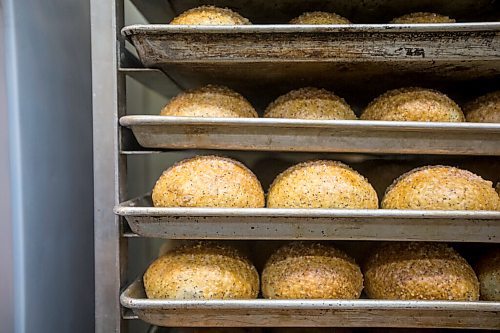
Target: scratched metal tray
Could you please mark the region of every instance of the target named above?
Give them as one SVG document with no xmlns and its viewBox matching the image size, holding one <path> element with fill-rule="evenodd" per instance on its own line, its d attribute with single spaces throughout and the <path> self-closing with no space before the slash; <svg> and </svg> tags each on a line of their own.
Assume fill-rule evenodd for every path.
<svg viewBox="0 0 500 333">
<path fill-rule="evenodd" d="M 158 3 L 156 9 L 169 7 L 177 15 L 191 8 L 202 5 L 211 5 L 230 8 L 251 20 L 254 24 L 261 23 L 276 23 L 287 22 L 292 18 L 308 11 L 321 11 L 334 12 L 347 18 L 356 23 L 380 23 L 387 22 L 395 17 L 412 12 L 427 11 L 446 14 L 457 19 L 462 22 L 479 22 L 497 19 L 500 8 L 498 1 L 492 0 L 406 0 L 402 1 L 386 0 L 366 0 L 360 1 L 350 0 L 250 0 L 149 0 L 148 3 Z M 167 14 L 165 13 L 155 22 L 162 23 L 166 21 Z M 137 3 L 142 0 L 132 0 Z"/>
<path fill-rule="evenodd" d="M 500 241 L 500 211 L 438 211 L 392 210 L 376 209 L 372 210 L 344 209 L 282 209 L 260 208 L 233 209 L 223 208 L 157 208 L 152 206 L 149 194 L 126 202 L 115 207 L 114 212 L 119 215 L 124 216 L 133 232 L 141 236 L 174 239 L 292 239 L 381 240 L 475 242 L 496 243 Z"/>
<path fill-rule="evenodd" d="M 138 279 L 129 286 L 120 296 L 121 305 L 132 310 L 141 320 L 154 325 L 174 327 L 213 327 L 217 326 L 236 327 L 278 327 L 282 326 L 337 327 L 420 327 L 500 329 L 500 303 L 496 302 L 421 301 L 396 301 L 359 299 L 361 300 L 268 300 L 264 299 L 246 300 L 211 300 L 207 301 L 191 300 L 161 300 L 147 299 L 144 292 L 142 280 Z"/>
<path fill-rule="evenodd" d="M 440 76 L 491 77 L 500 73 L 500 62 L 498 51 L 500 47 L 500 22 L 485 22 L 480 23 L 431 24 L 421 25 L 367 24 L 313 26 L 309 25 L 285 25 L 211 26 L 140 25 L 129 26 L 122 29 L 122 33 L 134 44 L 141 60 L 145 66 L 159 68 L 169 73 L 172 65 L 193 64 L 201 70 L 208 67 L 213 68 L 212 73 L 223 70 L 232 72 L 240 78 L 250 76 L 256 72 L 254 66 L 234 68 L 229 64 L 270 63 L 274 65 L 286 64 L 284 70 L 294 70 L 290 63 L 308 63 L 313 64 L 336 63 L 338 72 L 359 72 L 374 75 L 382 71 L 386 73 L 390 71 L 430 72 Z M 307 76 L 309 69 L 302 74 Z"/>
<path fill-rule="evenodd" d="M 172 17 L 192 8 L 203 5 L 210 5 L 229 8 L 248 18 L 255 24 L 267 24 L 286 23 L 292 18 L 309 11 L 319 11 L 334 12 L 347 18 L 356 23 L 381 23 L 388 22 L 395 17 L 414 12 L 425 11 L 445 14 L 457 19 L 461 22 L 482 22 L 497 19 L 500 8 L 499 2 L 495 0 L 406 0 L 402 1 L 386 0 L 365 0 L 361 1 L 345 0 L 240 0 L 131 0 L 134 4 L 150 23 L 167 23 Z"/>
<path fill-rule="evenodd" d="M 139 144 L 146 148 L 181 149 L 259 150 L 266 151 L 352 152 L 365 153 L 390 153 L 480 155 L 500 155 L 500 124 L 458 123 L 428 123 L 348 120 L 336 121 L 325 121 L 259 118 L 255 119 L 195 118 L 152 116 L 125 116 L 120 119 L 120 125 L 131 128 Z"/>
</svg>

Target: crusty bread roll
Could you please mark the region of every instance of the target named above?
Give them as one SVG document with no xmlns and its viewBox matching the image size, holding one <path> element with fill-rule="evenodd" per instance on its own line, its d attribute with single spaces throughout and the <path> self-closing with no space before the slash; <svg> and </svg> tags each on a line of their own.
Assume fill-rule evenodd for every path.
<svg viewBox="0 0 500 333">
<path fill-rule="evenodd" d="M 479 299 L 479 284 L 476 276 L 470 265 L 452 248 L 445 244 L 439 243 L 411 242 L 394 242 L 384 244 L 374 251 L 368 258 L 364 268 L 365 286 L 365 292 L 370 298 L 379 299 L 392 299 L 409 300 L 413 299 L 426 300 L 462 300 L 473 301 Z"/>
<path fill-rule="evenodd" d="M 443 166 L 437 165 L 417 168 L 399 177 L 393 183 L 387 190 L 380 206 L 385 209 L 411 209 L 442 210 L 496 210 L 500 209 L 500 201 L 499 197 L 492 186 L 492 182 L 485 180 L 469 171 L 447 166 Z"/>
<path fill-rule="evenodd" d="M 466 116 L 466 120 L 469 122 L 498 123 L 500 123 L 500 90 L 481 96 L 471 102 L 467 103 L 464 107 L 464 112 Z"/>
<path fill-rule="evenodd" d="M 340 162 L 327 160 L 317 160 L 297 164 L 281 173 L 274 181 L 270 187 L 267 198 L 267 206 L 271 208 L 343 208 L 374 209 L 378 208 L 378 198 L 376 192 L 367 180 L 361 175 L 346 165 Z"/>
<path fill-rule="evenodd" d="M 160 114 L 164 116 L 203 117 L 215 117 L 238 118 L 255 118 L 259 116 L 251 104 L 240 94 L 224 86 L 208 85 L 200 88 L 183 92 L 178 95 L 169 101 L 162 110 Z"/>
<path fill-rule="evenodd" d="M 262 208 L 265 204 L 264 192 L 256 176 L 240 162 L 227 158 L 216 156 L 199 156 L 181 161 L 164 171 L 154 186 L 152 194 L 152 200 L 155 207 L 195 207 Z"/>
<path fill-rule="evenodd" d="M 199 243 L 182 246 L 155 260 L 149 267 L 143 277 L 145 291 L 148 298 L 161 299 L 251 299 L 257 297 L 259 290 L 259 277 L 255 268 L 246 257 L 242 256 L 240 252 L 234 248 L 214 242 L 197 242 Z"/>
<path fill-rule="evenodd" d="M 291 91 L 279 97 L 267 107 L 263 117 L 270 118 L 285 118 L 327 120 L 350 119 L 357 119 L 355 114 L 345 100 L 326 90 L 316 88 L 308 87 Z"/>
<path fill-rule="evenodd" d="M 220 8 L 213 6 L 202 6 L 190 9 L 189 9 L 173 19 L 169 24 L 178 25 L 246 25 L 251 24 L 250 21 L 239 14 L 227 8 Z"/>
<path fill-rule="evenodd" d="M 455 102 L 445 95 L 439 92 L 434 90 L 415 87 L 406 88 L 391 90 L 378 97 L 369 104 L 361 115 L 360 119 L 365 120 L 405 121 L 449 122 L 464 122 L 465 118 L 460 108 Z"/>
<path fill-rule="evenodd" d="M 481 299 L 487 301 L 500 301 L 500 248 L 496 248 L 485 255 L 479 260 L 476 266 L 476 270 L 480 284 L 480 291 Z"/>
<path fill-rule="evenodd" d="M 351 22 L 347 19 L 335 13 L 329 12 L 313 11 L 315 12 L 306 12 L 297 17 L 293 19 L 288 23 L 293 24 L 305 24 L 310 25 L 345 24 L 350 24 Z"/>
<path fill-rule="evenodd" d="M 333 247 L 317 243 L 293 242 L 282 247 L 271 256 L 266 264 L 262 274 L 262 293 L 265 298 L 276 299 L 358 299 L 363 288 L 363 277 L 360 269 L 353 259 L 343 252 Z"/>
<path fill-rule="evenodd" d="M 416 12 L 412 13 L 398 17 L 393 19 L 390 23 L 395 24 L 414 24 L 435 23 L 454 23 L 457 21 L 447 16 L 434 13 L 426 12 Z"/>
</svg>

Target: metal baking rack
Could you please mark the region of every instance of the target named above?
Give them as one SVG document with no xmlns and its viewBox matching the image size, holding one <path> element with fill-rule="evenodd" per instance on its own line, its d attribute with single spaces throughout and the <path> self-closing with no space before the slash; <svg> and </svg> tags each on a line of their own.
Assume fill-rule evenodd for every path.
<svg viewBox="0 0 500 333">
<path fill-rule="evenodd" d="M 158 325 L 227 326 L 341 326 L 500 328 L 500 304 L 483 302 L 420 302 L 363 300 L 349 301 L 198 301 L 145 300 L 140 280 L 133 282 L 126 277 L 128 258 L 127 241 L 130 237 L 155 237 L 177 239 L 270 239 L 417 240 L 498 243 L 498 212 L 459 212 L 329 211 L 321 212 L 248 210 L 229 213 L 222 210 L 196 209 L 156 209 L 151 207 L 147 197 L 131 201 L 127 191 L 127 155 L 158 153 L 175 149 L 197 149 L 402 154 L 482 155 L 499 156 L 499 127 L 495 124 L 444 124 L 351 122 L 316 122 L 262 119 L 240 120 L 173 119 L 127 115 L 126 76 L 162 94 L 168 85 L 182 91 L 207 83 L 224 83 L 244 93 L 260 110 L 276 96 L 298 86 L 315 85 L 331 89 L 349 100 L 357 111 L 373 97 L 389 88 L 417 83 L 443 89 L 462 101 L 488 91 L 500 82 L 500 24 L 494 21 L 499 12 L 499 2 L 490 0 L 428 1 L 411 0 L 404 3 L 386 0 L 351 1 L 245 0 L 131 0 L 151 23 L 161 24 L 185 9 L 208 3 L 233 8 L 258 23 L 247 27 L 174 27 L 163 25 L 124 27 L 124 1 L 92 0 L 95 218 L 96 332 L 125 332 L 129 321 L 140 319 Z M 334 11 L 364 25 L 314 27 L 285 25 L 288 19 L 311 9 Z M 427 10 L 445 13 L 465 21 L 453 25 L 390 26 L 384 23 L 395 16 L 418 10 Z M 130 42 L 135 43 L 143 65 L 125 48 Z M 270 224 L 277 227 L 266 232 Z"/>
</svg>

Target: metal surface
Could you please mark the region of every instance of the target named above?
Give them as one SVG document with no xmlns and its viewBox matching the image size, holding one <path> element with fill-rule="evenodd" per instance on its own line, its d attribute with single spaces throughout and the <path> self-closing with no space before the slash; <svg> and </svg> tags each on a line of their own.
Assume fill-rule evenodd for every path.
<svg viewBox="0 0 500 333">
<path fill-rule="evenodd" d="M 170 80 L 166 75 L 159 70 L 155 69 L 139 68 L 120 68 L 120 72 L 136 80 L 145 86 L 154 91 L 168 98 L 172 98 L 176 93 L 181 92 L 177 85 Z"/>
<path fill-rule="evenodd" d="M 245 94 L 257 108 L 263 108 L 272 98 L 290 89 L 306 85 L 322 86 L 354 100 L 356 109 L 383 90 L 416 83 L 437 89 L 460 86 L 455 96 L 465 100 L 483 93 L 498 85 L 500 76 L 499 41 L 499 23 L 429 27 L 398 27 L 374 26 L 328 27 L 315 27 L 267 26 L 206 28 L 159 27 L 169 32 L 148 40 L 142 36 L 144 64 L 164 70 L 183 89 L 210 83 L 225 84 Z M 96 201 L 96 219 L 102 235 L 96 237 L 100 245 L 96 250 L 97 284 L 101 294 L 96 290 L 99 332 L 120 331 L 120 323 L 116 294 L 121 287 L 119 273 L 125 271 L 126 261 L 120 248 L 119 221 L 110 216 L 110 208 L 120 196 L 125 197 L 125 158 L 117 158 L 118 152 L 134 154 L 142 152 L 128 143 L 134 141 L 127 128 L 117 134 L 116 126 L 126 107 L 123 97 L 122 78 L 127 75 L 163 94 L 166 86 L 157 70 L 137 68 L 121 68 L 116 76 L 115 58 L 122 59 L 122 67 L 137 67 L 133 63 L 124 61 L 124 47 L 115 41 L 124 15 L 120 11 L 121 1 L 104 2 L 93 0 L 92 5 L 100 8 L 94 12 L 93 23 L 95 58 L 102 66 L 94 66 L 94 109 L 96 147 L 96 188 L 100 189 Z M 224 239 L 253 238 L 326 238 L 353 239 L 395 239 L 402 236 L 406 239 L 444 240 L 497 242 L 499 214 L 481 211 L 482 218 L 468 216 L 474 211 L 450 220 L 449 212 L 435 213 L 446 215 L 423 218 L 417 214 L 411 219 L 389 219 L 357 216 L 359 224 L 351 218 L 311 217 L 254 215 L 232 211 L 214 213 L 214 210 L 191 210 L 154 214 L 148 202 L 133 201 L 138 207 L 116 206 L 143 235 L 171 238 L 220 238 Z M 401 309 L 345 309 L 336 302 L 315 301 L 297 310 L 277 302 L 239 304 L 230 309 L 214 304 L 181 304 L 159 308 L 138 309 L 139 304 L 130 298 L 125 300 L 144 320 L 166 326 L 256 326 L 280 326 L 337 326 L 340 321 L 346 326 L 403 326 L 428 326 L 490 328 L 498 327 L 498 305 L 467 303 L 467 310 L 455 303 L 445 310 L 433 307 L 420 309 L 403 304 Z M 256 23 L 282 23 L 306 10 L 335 11 L 357 22 L 386 22 L 395 16 L 414 11 L 435 11 L 465 21 L 481 21 L 498 18 L 499 1 L 481 0 L 415 0 L 401 1 L 379 0 L 354 1 L 348 0 L 212 0 L 131 0 L 151 23 L 167 23 L 173 15 L 201 4 L 227 6 L 240 12 Z M 195 144 L 195 140 L 208 140 L 207 133 L 191 133 L 188 137 L 180 131 L 166 139 L 174 145 Z M 124 293 L 143 303 L 142 284 L 135 283 Z M 201 124 L 178 125 L 168 124 L 168 131 L 182 128 L 199 129 Z M 483 138 L 490 148 L 498 134 L 496 130 Z M 458 148 L 464 151 L 472 148 L 482 150 L 477 141 Z M 453 140 L 465 140 L 457 135 L 468 136 L 470 129 L 453 133 Z M 201 130 L 217 131 L 222 126 L 202 124 Z M 162 132 L 166 125 L 148 124 L 143 127 L 147 131 L 157 125 Z M 259 100 L 263 89 L 275 95 Z M 360 85 L 372 94 L 359 94 Z M 127 229 L 125 237 L 136 237 L 139 233 L 130 233 Z M 122 318 L 135 319 L 127 310 Z M 457 154 L 447 142 L 445 149 Z M 135 285 L 137 294 L 128 293 Z M 195 148 L 205 148 L 197 141 Z M 383 303 L 371 303 L 375 308 Z M 326 304 L 334 309 L 323 309 Z"/>
<path fill-rule="evenodd" d="M 152 207 L 150 195 L 141 198 L 130 200 L 115 207 L 114 212 L 126 218 L 133 232 L 142 236 L 172 239 L 311 239 L 362 240 L 401 240 L 467 242 L 500 242 L 500 212 L 488 211 L 426 211 L 402 210 L 314 209 L 228 208 L 160 208 Z"/>
<path fill-rule="evenodd" d="M 0 215 L 2 234 L 0 241 L 4 247 L 11 243 L 11 266 L 0 257 L 1 289 L 10 288 L 11 298 L 0 291 L 2 315 L 4 301 L 8 302 L 9 319 L 0 318 L 0 331 L 4 333 L 49 332 L 64 332 L 85 333 L 94 331 L 93 285 L 93 254 L 92 113 L 89 1 L 72 0 L 3 0 L 0 5 L 2 43 L 0 49 L 6 63 L 0 64 L 6 72 L 5 81 L 6 86 L 8 115 L 0 117 L 0 145 L 9 143 L 8 154 L 1 153 L 0 169 L 9 162 L 8 185 L 3 183 L 3 173 L 0 177 L 1 196 Z M 4 211 L 3 203 L 9 205 L 8 211 Z"/>
<path fill-rule="evenodd" d="M 123 319 L 128 320 L 134 320 L 139 319 L 137 315 L 131 310 L 130 309 L 126 309 L 125 308 L 124 313 L 122 316 Z"/>
<path fill-rule="evenodd" d="M 166 328 L 161 328 L 157 326 L 151 326 L 147 331 L 147 333 L 159 333 L 163 331 L 168 331 L 168 329 Z"/>
<path fill-rule="evenodd" d="M 401 1 L 387 0 L 365 0 L 361 1 L 345 0 L 222 0 L 149 0 L 150 3 L 155 3 L 158 8 L 169 6 L 178 14 L 188 9 L 201 5 L 213 5 L 221 7 L 228 7 L 248 18 L 254 23 L 284 23 L 306 11 L 321 11 L 334 12 L 347 18 L 356 23 L 368 23 L 372 22 L 383 23 L 387 22 L 395 17 L 413 12 L 423 11 L 441 13 L 455 18 L 460 22 L 497 20 L 500 9 L 500 2 L 493 0 L 405 0 Z M 153 23 L 164 23 L 168 22 L 165 16 L 157 20 L 149 21 Z"/>
<path fill-rule="evenodd" d="M 131 0 L 131 1 L 146 19 L 150 22 L 165 22 L 169 20 L 172 16 L 172 11 L 169 4 L 167 0 Z"/>
<path fill-rule="evenodd" d="M 206 62 L 210 63 L 265 62 L 304 62 L 327 61 L 346 64 L 352 62 L 390 62 L 403 67 L 411 67 L 413 63 L 427 63 L 431 68 L 444 70 L 453 65 L 453 61 L 460 62 L 460 66 L 468 67 L 479 61 L 490 61 L 490 70 L 499 73 L 498 49 L 500 45 L 500 23 L 490 22 L 488 23 L 473 23 L 410 25 L 376 24 L 350 25 L 252 25 L 230 26 L 187 26 L 165 25 L 132 25 L 122 29 L 122 34 L 131 40 L 145 66 L 165 69 L 164 65 L 175 63 Z M 473 72 L 474 68 L 468 68 Z"/>
<path fill-rule="evenodd" d="M 12 210 L 12 196 L 13 190 L 11 186 L 11 179 L 9 141 L 9 118 L 8 113 L 7 90 L 8 81 L 7 74 L 7 60 L 5 56 L 7 52 L 0 52 L 0 187 L 2 190 L 0 193 L 0 227 L 3 231 L 0 235 L 0 272 L 2 272 L 2 281 L 0 284 L 0 321 L 5 332 L 14 332 L 15 322 L 15 308 L 16 300 L 14 296 L 16 287 L 14 275 L 15 266 L 13 230 L 14 230 Z M 0 5 L 0 27 L 6 27 L 5 11 L 4 6 Z M 5 33 L 0 33 L 0 45 L 6 47 Z"/>
<path fill-rule="evenodd" d="M 120 119 L 120 125 L 131 128 L 139 143 L 145 148 L 247 150 L 276 151 L 345 152 L 370 153 L 491 155 L 500 155 L 500 124 L 452 123 L 430 123 L 346 120 L 326 121 L 288 119 L 256 119 L 192 118 L 153 116 L 125 116 Z M 131 150 L 127 146 L 121 150 Z"/>
<path fill-rule="evenodd" d="M 119 135 L 117 119 L 125 113 L 124 92 L 125 76 L 118 71 L 119 64 L 117 51 L 121 45 L 117 38 L 118 30 L 123 24 L 123 1 L 119 0 L 109 1 L 91 0 L 92 54 L 93 117 L 94 159 L 94 221 L 95 263 L 95 318 L 96 324 L 95 333 L 124 332 L 119 296 L 127 267 L 126 262 L 126 242 L 120 235 L 120 219 L 113 214 L 112 207 L 118 203 L 126 190 L 125 181 L 126 167 L 125 158 L 119 154 Z"/>
<path fill-rule="evenodd" d="M 500 70 L 500 59 L 497 54 L 500 47 L 499 29 L 500 23 L 407 26 L 385 25 L 319 26 L 267 25 L 220 27 L 152 25 L 129 27 L 122 30 L 132 36 L 144 64 L 149 67 L 159 68 L 183 88 L 191 88 L 210 83 L 226 85 L 245 95 L 259 109 L 264 108 L 272 99 L 289 90 L 307 86 L 315 86 L 331 89 L 357 107 L 364 105 L 372 98 L 389 89 L 417 85 L 447 91 L 452 87 L 461 87 L 454 98 L 469 99 L 487 92 L 499 84 Z M 273 96 L 262 96 L 263 89 Z M 257 63 L 259 70 L 255 70 Z"/>
<path fill-rule="evenodd" d="M 172 10 L 176 16 L 186 10 L 202 5 L 212 5 L 231 8 L 249 19 L 254 23 L 284 23 L 306 11 L 322 11 L 335 12 L 348 18 L 355 23 L 369 22 L 388 22 L 394 17 L 413 12 L 426 11 L 441 13 L 456 18 L 460 21 L 482 21 L 495 20 L 499 11 L 500 3 L 495 0 L 407 0 L 403 1 L 385 0 L 365 0 L 361 1 L 341 0 L 212 0 L 131 0 L 148 20 L 151 23 L 167 23 L 171 20 Z"/>
<path fill-rule="evenodd" d="M 319 327 L 323 326 L 348 327 L 428 327 L 457 328 L 500 329 L 500 303 L 496 302 L 421 301 L 358 300 L 267 300 L 263 299 L 249 300 L 152 300 L 145 297 L 142 280 L 138 279 L 123 292 L 120 298 L 122 305 L 133 310 L 143 320 L 154 325 L 175 327 L 220 326 L 234 327 L 257 326 L 264 327 L 299 326 Z"/>
<path fill-rule="evenodd" d="M 321 11 L 334 12 L 349 18 L 352 22 L 361 23 L 375 22 L 384 23 L 398 16 L 413 12 L 427 11 L 445 14 L 458 19 L 459 22 L 468 21 L 482 21 L 495 20 L 498 16 L 500 2 L 493 0 L 407 0 L 403 1 L 385 0 L 366 0 L 362 1 L 342 0 L 311 0 L 305 1 L 295 0 L 157 0 L 132 0 L 139 10 L 143 13 L 150 23 L 167 23 L 171 20 L 172 11 L 177 15 L 189 9 L 202 5 L 211 5 L 231 8 L 249 19 L 254 23 L 284 23 L 306 11 Z"/>
</svg>

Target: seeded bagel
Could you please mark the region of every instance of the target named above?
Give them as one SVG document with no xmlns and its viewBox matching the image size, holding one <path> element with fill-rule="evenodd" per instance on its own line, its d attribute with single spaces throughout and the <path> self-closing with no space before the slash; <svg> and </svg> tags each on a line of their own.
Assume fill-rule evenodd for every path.
<svg viewBox="0 0 500 333">
<path fill-rule="evenodd" d="M 149 267 L 144 275 L 143 280 L 146 294 L 148 298 L 157 299 L 251 299 L 257 297 L 259 290 L 259 277 L 255 268 L 246 257 L 232 247 L 212 242 L 199 242 L 195 244 L 186 245 L 171 251 L 154 261 Z"/>
<path fill-rule="evenodd" d="M 319 119 L 323 120 L 344 119 L 358 119 L 345 100 L 326 90 L 316 88 L 308 87 L 291 91 L 279 97 L 269 105 L 264 114 L 265 118 L 284 118 L 307 119 Z"/>
<path fill-rule="evenodd" d="M 315 12 L 306 12 L 299 16 L 293 19 L 288 23 L 293 24 L 307 24 L 311 25 L 334 24 L 350 24 L 351 22 L 347 19 L 335 13 L 329 12 L 313 11 Z"/>
<path fill-rule="evenodd" d="M 446 16 L 434 13 L 426 12 L 416 12 L 412 13 L 398 17 L 393 19 L 390 23 L 395 24 L 415 24 L 436 23 L 455 23 L 456 20 Z"/>
<path fill-rule="evenodd" d="M 153 188 L 152 199 L 154 206 L 159 207 L 198 207 L 259 208 L 264 207 L 265 201 L 263 189 L 255 175 L 240 162 L 227 158 L 216 156 L 198 156 L 180 162 L 164 171 Z"/>
<path fill-rule="evenodd" d="M 371 102 L 364 111 L 360 118 L 364 120 L 406 121 L 450 122 L 464 122 L 465 118 L 459 106 L 447 96 L 435 90 L 413 87 L 391 90 L 383 94 Z"/>
<path fill-rule="evenodd" d="M 481 299 L 487 301 L 500 301 L 500 248 L 496 248 L 496 249 L 483 256 L 479 261 L 476 267 L 476 270 L 480 284 L 480 291 Z"/>
<path fill-rule="evenodd" d="M 178 25 L 246 25 L 251 24 L 248 19 L 233 11 L 227 8 L 220 8 L 213 6 L 202 6 L 190 9 L 189 9 L 173 19 L 169 24 Z"/>
<path fill-rule="evenodd" d="M 438 243 L 412 242 L 393 242 L 385 244 L 374 250 L 367 260 L 364 271 L 365 283 L 365 292 L 370 298 L 379 299 L 422 300 L 456 300 L 473 301 L 479 299 L 479 284 L 476 276 L 470 265 L 452 248 L 446 244 Z"/>
<path fill-rule="evenodd" d="M 500 200 L 493 187 L 491 182 L 483 179 L 479 176 L 469 171 L 447 166 L 443 166 L 437 165 L 417 168 L 399 177 L 393 183 L 387 190 L 381 204 L 382 208 L 387 209 L 412 209 L 457 210 L 496 210 L 500 209 Z"/>
<path fill-rule="evenodd" d="M 286 170 L 279 175 L 270 186 L 267 198 L 267 206 L 271 208 L 360 208 L 374 209 L 378 208 L 378 198 L 376 192 L 367 180 L 361 175 L 346 165 L 340 162 L 327 160 L 317 160 L 297 164 Z"/>
<path fill-rule="evenodd" d="M 255 118 L 259 116 L 251 104 L 240 94 L 224 86 L 207 85 L 201 88 L 184 92 L 171 99 L 165 107 L 161 110 L 161 115 L 166 116 L 203 117 L 218 117 L 241 118 Z"/>
<path fill-rule="evenodd" d="M 360 269 L 353 259 L 343 252 L 333 247 L 317 243 L 293 242 L 282 247 L 271 256 L 265 266 L 262 275 L 262 293 L 265 298 L 276 299 L 355 299 L 359 298 L 363 287 L 363 277 Z"/>
<path fill-rule="evenodd" d="M 500 90 L 482 96 L 464 106 L 464 111 L 466 115 L 466 120 L 469 122 L 497 123 L 500 123 Z"/>
</svg>

